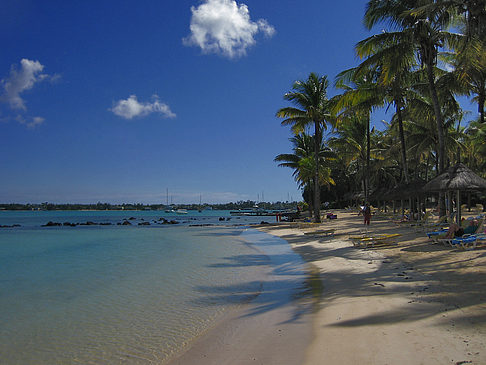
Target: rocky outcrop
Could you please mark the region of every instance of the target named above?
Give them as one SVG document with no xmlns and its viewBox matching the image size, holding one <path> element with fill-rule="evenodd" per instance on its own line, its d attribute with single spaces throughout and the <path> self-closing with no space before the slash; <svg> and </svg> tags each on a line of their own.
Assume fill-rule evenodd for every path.
<svg viewBox="0 0 486 365">
<path fill-rule="evenodd" d="M 50 221 L 44 225 L 41 226 L 43 227 L 47 227 L 62 226 L 62 224 L 58 222 L 54 222 Z"/>
</svg>

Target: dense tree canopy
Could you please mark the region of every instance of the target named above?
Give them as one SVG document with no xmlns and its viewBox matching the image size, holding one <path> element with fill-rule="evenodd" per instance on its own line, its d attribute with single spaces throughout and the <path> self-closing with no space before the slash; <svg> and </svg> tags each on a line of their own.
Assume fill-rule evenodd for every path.
<svg viewBox="0 0 486 365">
<path fill-rule="evenodd" d="M 295 136 L 291 138 L 294 154 L 281 154 L 275 159 L 280 165 L 294 169 L 294 176 L 307 197 L 309 189 L 314 190 L 314 212 L 318 214 L 320 182 L 329 184 L 329 193 L 324 192 L 324 200 L 342 201 L 343 197 L 362 192 L 364 198 L 368 198 L 369 192 L 419 180 L 428 181 L 455 163 L 464 162 L 479 175 L 486 178 L 486 126 L 485 117 L 486 83 L 486 2 L 477 0 L 369 0 L 364 15 L 364 24 L 371 30 L 377 25 L 386 29 L 357 43 L 356 51 L 361 60 L 359 65 L 336 76 L 335 86 L 343 92 L 330 100 L 326 98 L 327 79 L 312 73 L 307 80 L 294 83 L 292 92 L 285 94 L 284 98 L 298 106 L 281 108 L 276 115 L 284 118 L 283 125 L 291 125 Z M 370 128 L 370 117 L 376 108 L 387 107 L 394 112 L 383 132 Z M 472 118 L 461 109 L 456 97 L 467 95 L 478 105 L 478 119 Z M 333 127 L 324 140 L 322 131 L 324 127 Z M 334 158 L 318 158 L 324 151 Z M 315 126 L 313 131 L 308 128 L 311 123 Z M 314 169 L 316 173 L 310 174 L 309 169 Z M 314 140 L 314 151 L 310 146 Z"/>
</svg>

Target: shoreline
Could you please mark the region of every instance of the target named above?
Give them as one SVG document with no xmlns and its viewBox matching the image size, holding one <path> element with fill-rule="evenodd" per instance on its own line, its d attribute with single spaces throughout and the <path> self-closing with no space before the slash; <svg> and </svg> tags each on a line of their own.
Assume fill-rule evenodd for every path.
<svg viewBox="0 0 486 365">
<path fill-rule="evenodd" d="M 293 305 L 308 305 L 298 323 L 284 321 L 295 315 L 291 306 L 278 306 L 267 310 L 264 316 L 246 316 L 260 306 L 260 296 L 225 315 L 177 356 L 169 361 L 169 365 L 208 364 L 289 364 L 320 365 L 324 363 L 348 365 L 361 364 L 379 365 L 392 364 L 486 364 L 486 246 L 469 252 L 430 243 L 423 232 L 406 225 L 398 225 L 383 217 L 374 217 L 369 229 L 370 233 L 400 233 L 398 245 L 378 245 L 372 248 L 355 248 L 347 237 L 363 228 L 362 217 L 345 211 L 335 211 L 339 219 L 325 222 L 313 230 L 336 229 L 336 236 L 313 235 L 295 223 L 275 223 L 256 227 L 257 230 L 285 240 L 290 248 L 306 262 L 307 278 L 311 275 L 317 276 L 317 283 L 307 283 L 307 288 L 317 285 L 322 295 L 307 296 L 305 301 Z"/>
<path fill-rule="evenodd" d="M 261 279 L 262 285 L 261 291 L 251 300 L 240 304 L 238 308 L 227 312 L 202 334 L 166 363 L 170 365 L 182 365 L 197 364 L 202 365 L 225 364 L 229 365 L 238 364 L 292 365 L 304 362 L 306 347 L 313 337 L 312 304 L 301 285 L 307 278 L 307 263 L 284 242 L 275 245 L 275 240 L 280 238 L 252 229 L 258 237 L 256 242 L 247 242 L 255 247 L 254 261 L 261 261 L 263 256 L 269 259 L 263 266 L 265 273 Z M 295 257 L 293 262 L 288 261 L 288 255 Z"/>
<path fill-rule="evenodd" d="M 317 267 L 321 275 L 324 291 L 314 321 L 314 337 L 307 349 L 304 364 L 311 365 L 322 364 L 324 359 L 331 364 L 486 364 L 486 259 L 485 248 L 468 251 L 458 250 L 428 243 L 424 232 L 416 232 L 413 227 L 398 226 L 384 218 L 373 218 L 369 231 L 375 233 L 398 233 L 402 235 L 397 245 L 385 245 L 372 248 L 355 248 L 347 238 L 349 233 L 356 233 L 363 225 L 361 216 L 343 211 L 334 211 L 339 215 L 337 220 L 325 222 L 319 227 L 336 229 L 337 236 L 304 235 L 304 231 L 294 224 L 260 227 L 261 230 L 285 239 L 302 258 Z"/>
</svg>

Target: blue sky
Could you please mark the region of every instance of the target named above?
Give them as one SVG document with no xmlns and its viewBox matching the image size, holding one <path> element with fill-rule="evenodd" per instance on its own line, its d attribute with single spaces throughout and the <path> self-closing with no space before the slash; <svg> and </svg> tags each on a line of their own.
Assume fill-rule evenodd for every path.
<svg viewBox="0 0 486 365">
<path fill-rule="evenodd" d="M 166 188 L 175 203 L 203 202 L 214 203 L 263 198 L 267 201 L 301 200 L 300 193 L 289 169 L 279 168 L 273 160 L 277 154 L 290 152 L 290 132 L 275 116 L 276 110 L 288 104 L 282 98 L 296 79 L 305 79 L 310 72 L 327 75 L 331 83 L 339 72 L 358 64 L 353 45 L 370 35 L 361 23 L 366 1 L 344 1 L 246 0 L 235 2 L 230 0 L 130 1 L 69 1 L 1 0 L 0 5 L 0 42 L 2 50 L 0 61 L 0 202 L 118 202 L 166 203 Z M 383 114 L 373 117 L 378 124 Z"/>
</svg>

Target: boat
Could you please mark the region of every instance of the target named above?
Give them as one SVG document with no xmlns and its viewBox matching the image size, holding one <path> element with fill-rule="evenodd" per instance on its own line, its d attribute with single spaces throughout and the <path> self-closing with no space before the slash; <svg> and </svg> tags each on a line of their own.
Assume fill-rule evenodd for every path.
<svg viewBox="0 0 486 365">
<path fill-rule="evenodd" d="M 188 214 L 188 211 L 185 209 L 178 209 L 174 212 L 179 215 Z"/>
<path fill-rule="evenodd" d="M 236 211 L 230 211 L 230 215 L 241 216 L 268 216 L 275 215 L 275 214 L 266 210 L 262 208 L 259 208 L 256 204 L 253 208 L 247 209 L 240 209 Z"/>
</svg>

